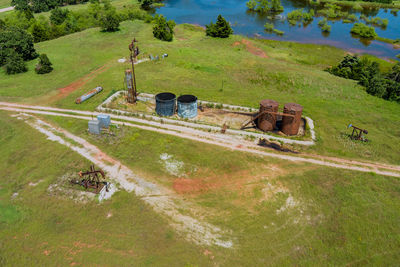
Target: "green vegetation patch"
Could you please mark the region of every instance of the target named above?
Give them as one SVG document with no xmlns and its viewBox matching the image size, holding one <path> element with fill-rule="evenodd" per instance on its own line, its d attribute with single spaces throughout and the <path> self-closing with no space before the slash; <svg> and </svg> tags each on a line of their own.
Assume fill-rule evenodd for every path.
<svg viewBox="0 0 400 267">
<path fill-rule="evenodd" d="M 304 106 L 304 115 L 309 116 L 315 121 L 317 137 L 317 145 L 309 148 L 299 147 L 301 151 L 352 158 L 396 163 L 400 160 L 397 151 L 397 145 L 400 141 L 400 134 L 392 129 L 393 121 L 399 120 L 398 104 L 371 96 L 356 82 L 331 75 L 322 70 L 339 63 L 345 54 L 343 50 L 327 46 L 265 40 L 255 40 L 235 35 L 228 38 L 215 38 L 205 37 L 204 31 L 198 27 L 176 26 L 177 37 L 171 42 L 159 41 L 152 36 L 152 26 L 141 21 L 121 23 L 121 30 L 114 33 L 102 33 L 96 28 L 35 45 L 38 53 L 46 53 L 53 63 L 54 71 L 43 76 L 36 75 L 33 70 L 35 62 L 28 62 L 28 72 L 10 77 L 0 73 L 0 97 L 2 101 L 14 101 L 35 103 L 75 109 L 94 110 L 112 90 L 120 90 L 123 86 L 124 71 L 130 67 L 130 63 L 118 63 L 118 59 L 127 57 L 128 50 L 127 46 L 135 36 L 141 51 L 139 59 L 167 53 L 168 57 L 162 60 L 142 63 L 135 66 L 138 92 L 159 93 L 167 90 L 176 94 L 194 94 L 200 99 L 229 104 L 233 104 L 258 108 L 260 100 L 267 98 L 279 101 L 281 109 L 284 103 L 295 102 Z M 368 138 L 372 141 L 367 144 L 354 143 L 341 134 L 347 132 L 346 126 L 350 123 L 369 130 Z M 75 99 L 97 86 L 105 88 L 102 92 L 79 105 L 75 104 Z M 61 95 L 59 88 L 72 88 L 67 95 Z M 260 56 L 263 51 L 268 58 Z M 67 56 L 64 51 L 72 51 Z M 30 90 L 25 90 L 28 83 Z M 369 110 L 367 115 L 365 109 Z"/>
</svg>

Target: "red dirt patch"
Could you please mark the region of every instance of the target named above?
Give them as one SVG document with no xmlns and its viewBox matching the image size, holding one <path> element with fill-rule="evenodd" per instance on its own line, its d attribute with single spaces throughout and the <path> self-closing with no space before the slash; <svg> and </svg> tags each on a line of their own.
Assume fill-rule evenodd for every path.
<svg viewBox="0 0 400 267">
<path fill-rule="evenodd" d="M 201 179 L 191 179 L 179 178 L 174 180 L 173 185 L 173 189 L 179 194 L 185 194 L 189 193 L 193 194 L 194 193 L 198 193 L 206 191 L 209 189 L 209 186 L 202 181 Z"/>
<path fill-rule="evenodd" d="M 224 189 L 235 190 L 246 196 L 248 192 L 252 193 L 252 188 L 258 184 L 262 180 L 266 178 L 272 178 L 282 174 L 283 170 L 274 166 L 270 165 L 262 167 L 258 164 L 259 171 L 253 172 L 246 170 L 236 171 L 233 173 L 229 173 L 208 175 L 209 171 L 205 170 L 204 172 L 205 176 L 202 178 L 195 178 L 191 179 L 185 178 L 178 178 L 174 180 L 172 186 L 175 192 L 179 194 L 196 195 L 215 190 Z"/>
<path fill-rule="evenodd" d="M 233 43 L 233 45 L 231 46 L 235 47 L 241 44 L 241 43 L 245 45 L 248 52 L 252 53 L 252 54 L 262 58 L 268 58 L 268 57 L 265 52 L 261 49 L 257 47 L 255 47 L 251 41 L 244 39 L 243 38 L 241 42 L 236 41 L 238 42 Z"/>
<path fill-rule="evenodd" d="M 90 81 L 98 75 L 103 72 L 107 70 L 110 66 L 109 64 L 106 64 L 82 77 L 63 88 L 60 88 L 58 93 L 55 97 L 55 99 L 59 99 L 63 98 L 67 96 L 71 93 L 85 85 L 86 83 Z"/>
</svg>

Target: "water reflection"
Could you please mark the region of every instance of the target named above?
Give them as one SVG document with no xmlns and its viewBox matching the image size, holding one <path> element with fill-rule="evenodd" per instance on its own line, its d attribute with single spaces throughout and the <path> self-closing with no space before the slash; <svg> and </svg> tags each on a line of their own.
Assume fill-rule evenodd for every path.
<svg viewBox="0 0 400 267">
<path fill-rule="evenodd" d="M 388 44 L 376 41 L 361 39 L 349 33 L 354 23 L 343 23 L 340 19 L 328 20 L 328 24 L 332 26 L 330 33 L 322 32 L 317 23 L 323 18 L 317 15 L 312 22 L 295 26 L 291 26 L 286 19 L 287 14 L 296 9 L 303 8 L 306 13 L 313 7 L 306 1 L 282 0 L 285 11 L 279 14 L 260 14 L 256 12 L 248 11 L 246 5 L 246 0 L 228 0 L 224 1 L 208 0 L 165 0 L 165 6 L 158 9 L 156 12 L 164 15 L 169 19 L 173 19 L 178 23 L 188 23 L 204 25 L 216 20 L 216 18 L 220 13 L 231 23 L 235 33 L 254 37 L 280 40 L 295 41 L 305 43 L 328 44 L 348 50 L 355 53 L 368 53 L 383 57 L 394 58 L 400 51 L 393 48 L 393 45 Z M 378 35 L 385 38 L 395 39 L 400 38 L 400 18 L 391 12 L 374 8 L 364 9 L 362 13 L 353 10 L 350 6 L 342 8 L 342 10 L 358 16 L 362 14 L 368 17 L 377 16 L 388 19 L 389 23 L 386 28 L 374 27 Z M 275 28 L 286 33 L 282 37 L 272 33 L 264 32 L 264 26 L 266 22 L 273 23 Z"/>
</svg>

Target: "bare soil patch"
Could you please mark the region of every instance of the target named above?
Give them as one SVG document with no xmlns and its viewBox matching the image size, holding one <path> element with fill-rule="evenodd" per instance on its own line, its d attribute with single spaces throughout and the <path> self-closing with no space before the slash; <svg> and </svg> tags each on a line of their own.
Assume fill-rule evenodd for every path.
<svg viewBox="0 0 400 267">
<path fill-rule="evenodd" d="M 251 41 L 244 39 L 243 38 L 241 42 L 236 41 L 238 42 L 233 43 L 233 45 L 231 46 L 235 47 L 241 44 L 243 44 L 245 45 L 248 52 L 252 53 L 252 54 L 262 58 L 268 58 L 267 54 L 261 49 L 253 45 L 253 44 Z"/>
<path fill-rule="evenodd" d="M 58 89 L 58 93 L 54 98 L 58 100 L 63 98 L 69 95 L 69 94 L 82 87 L 88 82 L 95 78 L 98 75 L 102 73 L 107 70 L 110 66 L 109 64 L 106 64 L 102 66 L 75 81 L 63 88 Z"/>
</svg>

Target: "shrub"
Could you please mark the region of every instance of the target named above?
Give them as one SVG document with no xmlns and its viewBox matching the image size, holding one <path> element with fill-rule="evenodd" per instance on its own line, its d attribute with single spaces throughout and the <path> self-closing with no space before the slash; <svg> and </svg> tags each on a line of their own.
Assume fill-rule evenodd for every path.
<svg viewBox="0 0 400 267">
<path fill-rule="evenodd" d="M 5 70 L 7 74 L 15 74 L 25 72 L 27 71 L 27 68 L 25 63 L 21 55 L 13 51 L 8 55 L 5 66 Z"/>
<path fill-rule="evenodd" d="M 329 33 L 331 30 L 331 26 L 327 24 L 323 25 L 321 28 L 322 32 L 324 32 Z"/>
<path fill-rule="evenodd" d="M 249 0 L 246 4 L 246 5 L 249 10 L 255 11 L 255 10 L 257 6 L 257 4 L 256 0 Z"/>
<path fill-rule="evenodd" d="M 361 37 L 366 38 L 372 39 L 376 37 L 377 35 L 374 28 L 366 25 L 363 23 L 355 23 L 352 28 L 350 32 Z"/>
<path fill-rule="evenodd" d="M 352 7 L 353 10 L 359 12 L 363 11 L 363 7 L 358 3 L 355 3 Z"/>
<path fill-rule="evenodd" d="M 266 23 L 264 26 L 265 31 L 270 32 L 272 32 L 274 29 L 274 25 L 271 23 Z"/>
<path fill-rule="evenodd" d="M 273 32 L 278 35 L 284 35 L 284 31 L 281 31 L 277 29 L 273 29 Z"/>
<path fill-rule="evenodd" d="M 175 26 L 176 25 L 174 21 L 172 20 L 167 21 L 165 17 L 161 15 L 157 15 L 155 18 L 155 22 L 153 28 L 153 36 L 158 39 L 160 40 L 167 41 L 172 41 L 174 32 L 173 30 Z"/>
<path fill-rule="evenodd" d="M 296 10 L 291 11 L 293 12 L 288 13 L 287 18 L 289 22 L 291 25 L 295 25 L 299 22 L 308 23 L 312 21 L 314 17 L 315 13 L 313 9 L 312 9 L 307 13 L 308 12 L 303 12 L 303 9 L 298 9 Z"/>
<path fill-rule="evenodd" d="M 270 10 L 274 12 L 283 12 L 284 10 L 283 6 L 281 4 L 281 0 L 271 0 L 271 5 Z"/>
<path fill-rule="evenodd" d="M 233 31 L 228 23 L 220 14 L 217 19 L 217 21 L 215 25 L 212 21 L 209 25 L 206 25 L 206 34 L 207 36 L 225 38 L 229 37 L 229 35 L 233 33 Z"/>
<path fill-rule="evenodd" d="M 358 21 L 358 19 L 356 15 L 355 14 L 351 14 L 347 16 L 347 20 L 352 21 L 350 22 L 354 22 Z"/>
<path fill-rule="evenodd" d="M 111 32 L 118 31 L 119 30 L 120 20 L 120 19 L 117 13 L 114 8 L 112 8 L 108 10 L 103 12 L 100 19 L 100 26 L 102 30 L 103 31 L 107 32 Z"/>
<path fill-rule="evenodd" d="M 53 70 L 52 65 L 52 64 L 48 58 L 46 54 L 41 54 L 39 57 L 39 62 L 36 66 L 35 68 L 35 72 L 38 74 L 44 74 L 49 73 Z"/>
</svg>

